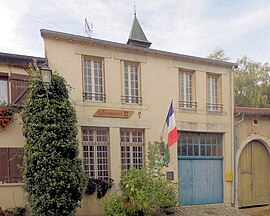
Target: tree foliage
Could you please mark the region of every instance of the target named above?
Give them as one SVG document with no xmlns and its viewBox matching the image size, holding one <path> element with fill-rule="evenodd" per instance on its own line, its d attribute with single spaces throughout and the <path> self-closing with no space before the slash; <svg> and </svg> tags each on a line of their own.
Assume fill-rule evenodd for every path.
<svg viewBox="0 0 270 216">
<path fill-rule="evenodd" d="M 256 62 L 250 59 L 246 56 L 245 56 L 237 60 L 238 68 L 234 70 L 234 92 L 235 106 L 244 107 L 266 108 L 270 107 L 270 66 L 268 62 L 264 63 Z M 219 48 L 212 53 L 207 57 L 209 58 L 219 60 L 227 60 L 230 58 L 225 57 L 225 53 L 223 49 Z"/>
<path fill-rule="evenodd" d="M 269 77 L 270 73 L 270 67 L 268 62 L 263 64 L 261 63 L 255 62 L 250 59 L 245 55 L 243 58 L 236 60 L 239 65 L 234 74 L 235 74 L 234 84 L 235 106 L 246 107 L 255 107 L 259 108 L 270 107 L 269 95 L 270 89 Z"/>
<path fill-rule="evenodd" d="M 225 53 L 223 49 L 218 47 L 219 48 L 217 48 L 212 52 L 214 53 L 210 53 L 210 56 L 209 54 L 208 58 L 216 60 L 226 61 L 230 61 L 231 60 L 230 58 L 225 56 Z"/>
<path fill-rule="evenodd" d="M 33 69 L 30 70 L 32 76 L 30 83 L 30 92 L 28 97 L 26 106 L 22 113 L 23 125 L 23 133 L 26 139 L 24 158 L 23 177 L 28 200 L 31 207 L 32 214 L 38 216 L 50 216 L 61 215 L 70 216 L 75 214 L 75 210 L 84 193 L 86 184 L 86 177 L 83 170 L 81 161 L 78 156 L 77 128 L 76 127 L 76 113 L 69 100 L 69 92 L 65 79 L 54 72 L 52 76 L 52 83 L 46 92 L 40 76 L 40 72 Z"/>
</svg>

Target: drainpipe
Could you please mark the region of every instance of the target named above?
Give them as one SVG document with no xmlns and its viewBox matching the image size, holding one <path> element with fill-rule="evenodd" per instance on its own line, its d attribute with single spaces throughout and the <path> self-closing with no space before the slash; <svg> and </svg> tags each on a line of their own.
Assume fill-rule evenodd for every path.
<svg viewBox="0 0 270 216">
<path fill-rule="evenodd" d="M 236 168 L 237 170 L 236 165 L 237 165 L 236 162 L 237 146 L 237 135 L 236 126 L 244 121 L 245 113 L 242 113 L 241 119 L 237 122 L 234 125 L 234 207 L 236 207 L 236 200 L 237 198 L 236 193 L 237 195 L 236 190 L 237 192 L 236 187 L 236 170 L 237 172 Z"/>
</svg>

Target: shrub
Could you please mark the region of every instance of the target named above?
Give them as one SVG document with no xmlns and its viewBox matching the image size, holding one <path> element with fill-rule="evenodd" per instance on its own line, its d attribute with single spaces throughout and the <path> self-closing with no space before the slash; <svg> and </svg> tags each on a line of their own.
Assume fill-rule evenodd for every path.
<svg viewBox="0 0 270 216">
<path fill-rule="evenodd" d="M 39 71 L 32 70 L 33 76 L 30 82 L 30 91 L 25 108 L 22 113 L 23 125 L 23 133 L 26 139 L 24 158 L 23 175 L 23 179 L 25 183 L 25 189 L 31 209 L 33 215 L 40 216 L 49 216 L 62 215 L 69 216 L 74 215 L 75 210 L 83 196 L 86 186 L 86 178 L 82 166 L 82 162 L 78 155 L 78 149 L 76 119 L 76 113 L 69 100 L 69 90 L 64 78 L 55 73 L 52 76 L 52 84 L 45 91 Z"/>
<path fill-rule="evenodd" d="M 128 213 L 132 215 L 142 212 L 146 215 L 153 215 L 158 212 L 163 211 L 163 207 L 173 206 L 176 204 L 177 196 L 177 191 L 175 186 L 171 183 L 166 180 L 162 174 L 153 176 L 150 171 L 143 169 L 134 169 L 134 168 L 129 171 L 127 175 L 121 177 L 120 186 L 124 196 L 128 198 L 129 206 L 132 207 L 128 209 Z"/>
<path fill-rule="evenodd" d="M 9 208 L 5 210 L 5 213 L 10 215 L 11 216 L 25 216 L 26 210 L 26 208 L 22 207 L 12 207 L 14 208 Z"/>
<path fill-rule="evenodd" d="M 25 216 L 26 212 L 26 208 L 22 207 L 20 207 L 16 206 L 16 207 L 6 209 L 5 212 L 0 206 L 0 216 Z"/>
<path fill-rule="evenodd" d="M 169 182 L 165 179 L 163 175 L 155 173 L 154 177 L 150 170 L 143 169 L 139 169 L 132 168 L 126 175 L 122 175 L 120 183 L 120 187 L 122 192 L 122 195 L 118 197 L 114 195 L 110 196 L 105 202 L 103 208 L 105 216 L 116 215 L 118 214 L 113 214 L 114 211 L 120 212 L 126 215 L 134 216 L 137 215 L 156 215 L 161 214 L 166 212 L 167 208 L 175 206 L 177 199 L 177 189 L 175 185 Z"/>
<path fill-rule="evenodd" d="M 103 205 L 103 212 L 105 216 L 126 216 L 125 201 L 123 196 L 112 195 L 108 197 L 107 196 L 106 200 Z"/>
<path fill-rule="evenodd" d="M 97 198 L 99 199 L 105 196 L 107 192 L 113 185 L 114 180 L 110 178 L 109 180 L 95 179 L 90 179 L 89 178 L 87 188 L 85 193 L 90 195 L 97 191 Z"/>
</svg>

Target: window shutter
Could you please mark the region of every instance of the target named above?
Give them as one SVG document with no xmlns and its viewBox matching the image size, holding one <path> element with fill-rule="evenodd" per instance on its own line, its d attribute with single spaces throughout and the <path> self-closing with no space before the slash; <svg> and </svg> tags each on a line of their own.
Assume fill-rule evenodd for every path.
<svg viewBox="0 0 270 216">
<path fill-rule="evenodd" d="M 21 107 L 23 107 L 24 103 L 25 98 L 26 99 L 29 89 L 29 81 L 30 77 L 29 75 L 13 74 L 13 72 L 10 76 L 11 88 L 11 103 L 13 107 L 15 107 L 16 110 L 20 110 Z"/>
<path fill-rule="evenodd" d="M 0 148 L 0 182 L 8 182 L 8 169 L 9 165 L 8 160 L 8 148 Z"/>
<path fill-rule="evenodd" d="M 17 182 L 21 182 L 20 168 L 22 165 L 22 149 L 18 148 L 9 148 L 9 155 L 10 173 L 10 177 L 9 182 L 15 183 Z"/>
</svg>

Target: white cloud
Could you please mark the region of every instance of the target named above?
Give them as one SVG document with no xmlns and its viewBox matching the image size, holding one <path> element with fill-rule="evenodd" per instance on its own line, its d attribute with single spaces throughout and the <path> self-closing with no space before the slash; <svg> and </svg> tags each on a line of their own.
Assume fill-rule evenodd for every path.
<svg viewBox="0 0 270 216">
<path fill-rule="evenodd" d="M 127 41 L 133 18 L 133 5 L 136 4 L 137 12 L 137 16 L 147 37 L 152 43 L 152 48 L 154 48 L 186 54 L 201 56 L 206 56 L 217 46 L 224 48 L 226 52 L 230 53 L 234 56 L 240 57 L 247 53 L 241 52 L 253 52 L 250 54 L 257 58 L 264 56 L 263 60 L 270 59 L 270 54 L 257 49 L 255 44 L 252 49 L 249 45 L 250 41 L 257 41 L 253 38 L 255 33 L 264 31 L 266 47 L 270 49 L 270 42 L 267 42 L 270 35 L 270 12 L 270 3 L 262 0 L 257 0 L 256 4 L 251 1 L 236 2 L 226 1 L 219 4 L 213 0 L 146 0 L 133 0 L 135 1 L 121 0 L 116 1 L 110 0 L 83 0 L 79 1 L 73 0 L 42 0 L 36 1 L 4 0 L 0 5 L 0 25 L 2 31 L 0 35 L 0 51 L 6 51 L 14 53 L 37 55 L 42 55 L 43 51 L 43 43 L 38 29 L 44 28 L 76 34 L 85 35 L 84 30 L 84 18 L 86 17 L 89 22 L 93 21 L 94 27 L 93 37 L 101 39 L 124 43 Z"/>
</svg>

